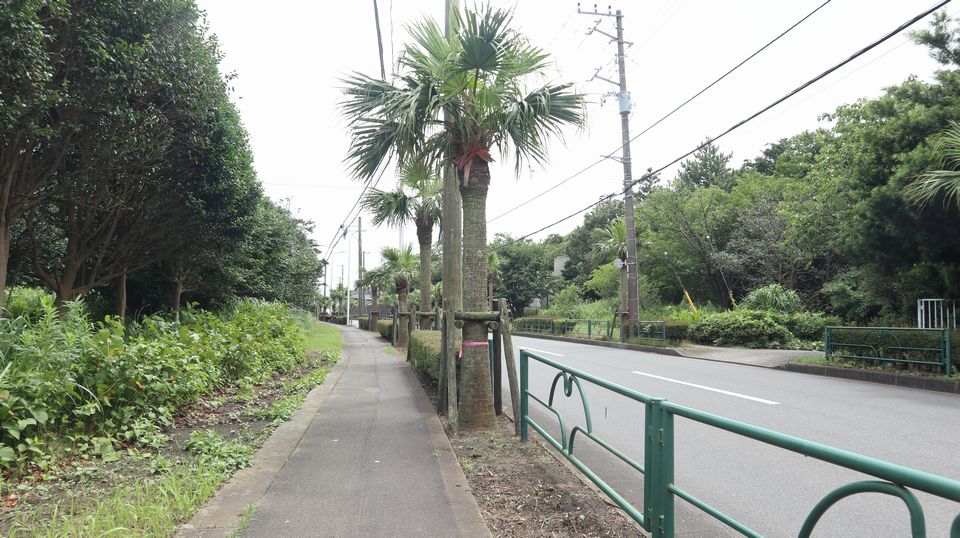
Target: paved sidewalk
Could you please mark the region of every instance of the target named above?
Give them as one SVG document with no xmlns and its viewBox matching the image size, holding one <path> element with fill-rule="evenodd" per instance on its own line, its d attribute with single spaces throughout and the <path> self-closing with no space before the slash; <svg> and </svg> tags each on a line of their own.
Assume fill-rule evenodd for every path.
<svg viewBox="0 0 960 538">
<path fill-rule="evenodd" d="M 696 358 L 771 368 L 777 368 L 791 362 L 799 356 L 817 354 L 816 352 L 797 350 L 767 349 L 754 349 L 710 346 L 689 344 L 681 348 L 677 348 L 678 353 L 690 358 Z"/>
<path fill-rule="evenodd" d="M 261 495 L 247 500 L 257 508 L 242 537 L 321 537 L 490 536 L 448 441 L 430 403 L 409 366 L 398 356 L 386 353 L 387 344 L 369 332 L 342 326 L 346 367 L 314 415 L 279 472 L 262 478 L 271 482 Z"/>
</svg>

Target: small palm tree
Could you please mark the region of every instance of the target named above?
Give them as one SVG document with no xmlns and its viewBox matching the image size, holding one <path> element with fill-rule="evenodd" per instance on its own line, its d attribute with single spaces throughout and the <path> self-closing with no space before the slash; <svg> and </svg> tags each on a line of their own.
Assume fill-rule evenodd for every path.
<svg viewBox="0 0 960 538">
<path fill-rule="evenodd" d="M 418 262 L 412 251 L 412 247 L 408 246 L 402 249 L 388 247 L 382 248 L 383 268 L 392 280 L 398 300 L 398 307 L 400 312 L 409 312 L 408 303 L 409 286 L 417 278 L 418 270 Z M 404 347 L 408 346 L 408 328 L 406 323 L 401 323 L 397 329 L 397 342 L 399 346 Z"/>
<path fill-rule="evenodd" d="M 955 202 L 960 207 L 960 124 L 951 121 L 948 129 L 937 136 L 934 141 L 933 149 L 941 158 L 939 169 L 927 171 L 920 175 L 915 182 L 908 186 L 905 192 L 907 198 L 918 205 L 922 206 L 931 202 L 939 196 L 943 195 L 946 203 Z"/>
<path fill-rule="evenodd" d="M 432 237 L 434 225 L 440 220 L 441 214 L 440 196 L 442 191 L 442 184 L 433 170 L 422 161 L 415 161 L 402 167 L 401 177 L 397 187 L 394 191 L 371 190 L 364 198 L 362 205 L 373 213 L 373 221 L 375 225 L 387 224 L 393 226 L 401 226 L 406 222 L 412 220 L 416 227 L 419 246 L 419 284 L 421 289 L 431 289 L 431 273 Z M 419 308 L 420 312 L 430 312 L 430 294 L 421 294 Z"/>
<path fill-rule="evenodd" d="M 512 11 L 486 7 L 478 11 L 467 10 L 454 15 L 449 39 L 435 21 L 429 19 L 410 27 L 412 42 L 405 46 L 400 61 L 403 72 L 397 85 L 357 73 L 344 81 L 348 100 L 342 107 L 351 127 L 352 143 L 347 159 L 355 175 L 368 179 L 394 158 L 402 164 L 419 155 L 438 165 L 454 165 L 457 170 L 463 209 L 463 310 L 482 311 L 487 309 L 486 224 L 486 201 L 494 152 L 513 155 L 517 174 L 529 162 L 547 162 L 547 141 L 567 125 L 583 124 L 583 99 L 566 84 L 546 84 L 527 89 L 525 83 L 545 76 L 548 55 L 511 27 Z M 462 427 L 492 428 L 495 424 L 487 351 L 482 345 L 464 346 L 459 419 Z M 463 328 L 463 342 L 487 342 L 486 324 L 468 321 Z"/>
<path fill-rule="evenodd" d="M 594 231 L 593 236 L 595 243 L 594 252 L 597 257 L 597 264 L 605 264 L 615 260 L 620 260 L 619 268 L 620 274 L 620 321 L 619 319 L 621 341 L 625 341 L 627 317 L 624 308 L 628 303 L 627 299 L 628 287 L 628 272 L 626 263 L 627 257 L 627 238 L 625 219 L 619 218 L 612 221 L 605 227 Z"/>
</svg>

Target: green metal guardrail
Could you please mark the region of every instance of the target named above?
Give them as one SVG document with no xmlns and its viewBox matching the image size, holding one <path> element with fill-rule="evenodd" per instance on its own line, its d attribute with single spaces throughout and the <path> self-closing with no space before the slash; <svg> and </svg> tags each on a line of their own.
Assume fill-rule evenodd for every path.
<svg viewBox="0 0 960 538">
<path fill-rule="evenodd" d="M 522 318 L 515 321 L 513 325 L 515 331 L 519 332 L 576 337 L 584 337 L 591 339 L 597 337 L 610 339 L 612 335 L 613 325 L 610 320 L 570 319 L 536 318 Z"/>
<path fill-rule="evenodd" d="M 665 343 L 667 339 L 666 336 L 666 321 L 638 321 L 638 337 L 648 339 L 659 340 Z"/>
<path fill-rule="evenodd" d="M 879 481 L 860 481 L 845 485 L 830 492 L 813 507 L 799 531 L 799 538 L 808 538 L 823 515 L 837 502 L 852 495 L 871 492 L 894 496 L 902 500 L 907 508 L 913 538 L 926 537 L 925 521 L 921 504 L 907 487 L 960 503 L 960 481 L 799 438 L 676 404 L 632 390 L 521 349 L 520 353 L 521 439 L 527 441 L 530 426 L 559 451 L 631 517 L 656 538 L 672 538 L 675 533 L 674 501 L 678 497 L 745 536 L 758 538 L 762 535 L 674 484 L 674 417 L 683 418 L 879 478 Z M 589 403 L 581 385 L 581 380 L 624 396 L 645 405 L 644 461 L 641 465 L 593 433 Z M 644 476 L 643 511 L 637 509 L 575 456 L 575 442 L 578 434 L 588 438 Z M 562 379 L 564 396 L 571 397 L 575 386 L 584 409 L 585 427 L 575 426 L 568 431 L 563 415 L 554 407 L 557 385 Z M 552 382 L 548 401 L 529 392 L 529 363 L 530 359 L 559 370 Z M 560 428 L 560 440 L 553 437 L 529 415 L 530 398 L 557 416 Z M 960 538 L 960 513 L 951 524 L 951 538 Z"/>
<path fill-rule="evenodd" d="M 932 329 L 873 327 L 849 327 L 827 326 L 824 333 L 825 355 L 827 359 L 837 358 L 935 366 L 943 368 L 945 375 L 949 376 L 952 372 L 952 352 L 951 331 L 947 329 Z"/>
</svg>

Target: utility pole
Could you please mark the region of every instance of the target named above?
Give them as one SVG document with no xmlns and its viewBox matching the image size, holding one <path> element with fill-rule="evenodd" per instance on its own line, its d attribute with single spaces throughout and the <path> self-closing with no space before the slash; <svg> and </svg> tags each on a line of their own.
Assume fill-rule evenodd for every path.
<svg viewBox="0 0 960 538">
<path fill-rule="evenodd" d="M 606 36 L 617 43 L 617 54 L 619 77 L 618 82 L 599 76 L 599 68 L 593 77 L 618 86 L 617 94 L 621 121 L 622 149 L 621 161 L 623 168 L 624 207 L 625 219 L 627 259 L 627 280 L 628 290 L 627 294 L 628 330 L 629 336 L 638 336 L 638 276 L 634 203 L 630 143 L 629 118 L 631 103 L 630 95 L 626 84 L 625 61 L 623 31 L 623 15 L 620 9 L 611 14 L 609 6 L 607 14 L 599 12 L 595 4 L 592 12 L 581 10 L 578 3 L 578 13 L 603 17 L 614 17 L 616 21 L 616 36 L 612 35 L 599 29 L 600 18 L 588 34 L 596 32 Z"/>
<path fill-rule="evenodd" d="M 382 80 L 385 80 L 385 70 L 384 55 L 381 30 L 380 25 L 378 6 L 377 0 L 373 0 L 374 11 L 378 46 Z"/>
<path fill-rule="evenodd" d="M 362 279 L 364 268 L 363 262 L 362 239 L 362 218 L 358 215 L 358 280 Z M 358 284 L 358 290 L 357 294 L 358 298 L 358 306 L 357 311 L 359 316 L 363 315 L 364 311 L 364 292 L 362 284 Z"/>
<path fill-rule="evenodd" d="M 462 300 L 462 208 L 457 175 L 451 164 L 447 163 L 443 170 L 442 217 L 442 278 L 445 337 L 441 352 L 442 362 L 440 372 L 438 406 L 440 410 L 445 410 L 450 424 L 455 433 L 458 429 L 458 415 L 455 352 L 456 329 L 453 322 L 453 313 L 461 308 Z M 452 12 L 459 9 L 459 0 L 445 0 L 444 7 L 445 37 L 449 38 L 452 32 Z"/>
</svg>

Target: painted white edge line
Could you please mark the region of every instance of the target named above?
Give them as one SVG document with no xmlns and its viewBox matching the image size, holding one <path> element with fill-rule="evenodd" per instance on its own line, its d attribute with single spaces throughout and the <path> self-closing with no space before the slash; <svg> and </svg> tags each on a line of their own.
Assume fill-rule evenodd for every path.
<svg viewBox="0 0 960 538">
<path fill-rule="evenodd" d="M 538 353 L 542 353 L 544 354 L 551 355 L 559 357 L 565 357 L 565 355 L 553 352 L 526 347 L 522 347 L 519 349 L 524 349 Z"/>
<path fill-rule="evenodd" d="M 740 398 L 768 405 L 780 405 L 780 402 L 773 401 L 765 399 L 729 391 L 701 385 L 678 380 L 638 371 L 632 371 L 633 374 L 644 376 L 705 390 Z"/>
</svg>

